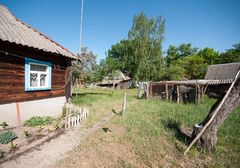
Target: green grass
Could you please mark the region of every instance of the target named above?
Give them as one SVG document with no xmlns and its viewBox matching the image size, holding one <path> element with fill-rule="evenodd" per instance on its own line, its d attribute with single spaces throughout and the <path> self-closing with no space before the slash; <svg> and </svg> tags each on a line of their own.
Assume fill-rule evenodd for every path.
<svg viewBox="0 0 240 168">
<path fill-rule="evenodd" d="M 194 104 L 179 104 L 167 102 L 159 100 L 147 100 L 143 99 L 139 100 L 135 97 L 137 93 L 135 89 L 130 90 L 126 90 L 96 89 L 78 90 L 79 94 L 73 99 L 73 103 L 83 106 L 88 106 L 90 109 L 90 125 L 99 120 L 111 112 L 112 109 L 118 109 L 121 107 L 122 93 L 127 91 L 127 109 L 125 117 L 115 117 L 112 121 L 112 125 L 118 125 L 125 128 L 126 132 L 117 141 L 130 145 L 141 161 L 147 166 L 152 167 L 166 165 L 163 163 L 171 163 L 170 167 L 177 167 L 181 166 L 186 167 L 192 166 L 199 167 L 238 167 L 240 164 L 240 128 L 238 130 L 240 118 L 240 107 L 230 115 L 219 129 L 218 136 L 217 151 L 213 154 L 200 153 L 196 148 L 191 149 L 186 158 L 183 153 L 189 143 L 189 136 L 194 125 L 201 122 L 206 116 L 216 100 L 205 97 L 202 103 L 198 105 Z M 170 157 L 170 160 L 165 159 Z"/>
<path fill-rule="evenodd" d="M 121 110 L 121 104 L 124 91 L 125 93 L 126 91 L 128 95 L 133 95 L 133 92 L 134 94 L 136 90 L 131 90 L 133 89 L 127 90 L 121 90 L 103 89 L 80 89 L 75 91 L 73 95 L 72 103 L 82 107 L 86 107 L 90 109 L 90 114 L 88 119 L 86 122 L 87 126 L 91 126 L 105 116 L 106 116 L 113 111 L 119 112 L 120 108 Z"/>
</svg>

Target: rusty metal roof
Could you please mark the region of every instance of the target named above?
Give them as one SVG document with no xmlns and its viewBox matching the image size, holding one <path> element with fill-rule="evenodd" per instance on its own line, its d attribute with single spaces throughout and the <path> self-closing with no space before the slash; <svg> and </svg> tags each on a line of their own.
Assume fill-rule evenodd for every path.
<svg viewBox="0 0 240 168">
<path fill-rule="evenodd" d="M 59 54 L 63 56 L 68 57 L 74 59 L 79 59 L 79 58 L 67 49 L 62 46 L 43 34 L 38 31 L 25 23 L 21 21 L 12 15 L 10 11 L 4 6 L 0 4 L 0 40 L 5 41 L 7 41 L 11 43 L 15 43 L 21 45 L 52 53 Z"/>
<path fill-rule="evenodd" d="M 219 80 L 225 82 L 231 81 L 234 80 L 235 77 L 237 72 L 240 67 L 240 62 L 237 62 L 235 63 L 220 64 L 212 65 L 209 66 L 206 74 L 205 77 L 206 80 Z"/>
</svg>

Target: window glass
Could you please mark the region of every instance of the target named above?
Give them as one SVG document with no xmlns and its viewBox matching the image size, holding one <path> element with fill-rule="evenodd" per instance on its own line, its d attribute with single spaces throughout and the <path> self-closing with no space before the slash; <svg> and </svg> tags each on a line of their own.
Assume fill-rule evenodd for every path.
<svg viewBox="0 0 240 168">
<path fill-rule="evenodd" d="M 37 81 L 38 77 L 38 74 L 36 73 L 30 73 L 30 87 L 36 87 L 38 82 L 38 79 Z"/>
<path fill-rule="evenodd" d="M 47 74 L 41 74 L 40 77 L 40 86 L 46 86 L 46 80 Z"/>
<path fill-rule="evenodd" d="M 47 66 L 34 64 L 30 64 L 30 70 L 33 71 L 37 71 L 46 72 L 47 68 Z"/>
</svg>

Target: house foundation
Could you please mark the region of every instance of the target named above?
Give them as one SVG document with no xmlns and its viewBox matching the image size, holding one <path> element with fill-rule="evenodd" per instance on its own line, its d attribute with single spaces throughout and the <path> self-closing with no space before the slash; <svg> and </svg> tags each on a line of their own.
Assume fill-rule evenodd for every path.
<svg viewBox="0 0 240 168">
<path fill-rule="evenodd" d="M 65 95 L 61 97 L 49 98 L 40 100 L 36 100 L 23 102 L 13 103 L 0 105 L 0 123 L 5 122 L 11 127 L 19 126 L 23 125 L 24 121 L 31 118 L 31 117 L 38 116 L 50 116 L 54 117 L 61 114 L 63 106 L 66 101 Z"/>
</svg>

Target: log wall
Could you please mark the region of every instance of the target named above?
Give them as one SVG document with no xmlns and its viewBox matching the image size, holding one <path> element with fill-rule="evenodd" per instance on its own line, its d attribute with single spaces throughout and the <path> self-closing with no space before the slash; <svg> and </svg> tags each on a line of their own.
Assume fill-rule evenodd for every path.
<svg viewBox="0 0 240 168">
<path fill-rule="evenodd" d="M 66 96 L 69 97 L 69 90 L 71 85 L 69 84 L 71 80 L 67 80 L 70 76 L 70 72 L 71 60 L 67 58 L 60 55 L 49 53 L 39 50 L 6 42 L 0 41 L 0 50 L 8 52 L 10 54 L 7 54 L 0 52 L 0 104 L 10 103 L 15 102 L 20 102 L 32 100 L 62 96 Z M 14 54 L 42 61 L 47 61 L 52 63 L 52 84 L 51 90 L 39 91 L 31 91 L 25 92 L 25 59 L 10 55 Z"/>
</svg>

